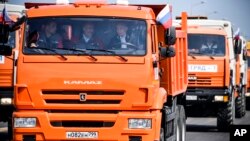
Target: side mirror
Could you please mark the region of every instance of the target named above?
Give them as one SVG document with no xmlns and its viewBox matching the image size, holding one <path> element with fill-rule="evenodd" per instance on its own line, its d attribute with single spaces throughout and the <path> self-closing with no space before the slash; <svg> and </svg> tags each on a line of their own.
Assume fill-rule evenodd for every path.
<svg viewBox="0 0 250 141">
<path fill-rule="evenodd" d="M 165 44 L 169 46 L 172 45 L 174 45 L 176 41 L 176 31 L 175 27 L 171 27 L 167 29 L 165 33 Z"/>
<path fill-rule="evenodd" d="M 0 45 L 0 55 L 9 56 L 13 55 L 12 54 L 12 47 L 8 45 Z"/>
<path fill-rule="evenodd" d="M 242 40 L 240 39 L 234 39 L 234 46 L 235 54 L 241 54 L 242 48 Z"/>
<path fill-rule="evenodd" d="M 174 57 L 176 54 L 175 48 L 172 46 L 168 46 L 170 47 L 160 47 L 160 52 L 162 57 L 165 58 Z"/>
<path fill-rule="evenodd" d="M 9 25 L 7 24 L 0 24 L 0 43 L 3 44 L 8 43 L 9 33 Z"/>
<path fill-rule="evenodd" d="M 243 60 L 246 61 L 247 59 L 247 52 L 245 48 L 243 51 Z"/>
</svg>

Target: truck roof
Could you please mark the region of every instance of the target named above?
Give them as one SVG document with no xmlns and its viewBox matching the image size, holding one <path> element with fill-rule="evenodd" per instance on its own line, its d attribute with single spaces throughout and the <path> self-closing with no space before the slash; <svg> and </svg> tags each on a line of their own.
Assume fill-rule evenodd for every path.
<svg viewBox="0 0 250 141">
<path fill-rule="evenodd" d="M 79 5 L 70 4 L 68 5 L 50 5 L 38 6 L 34 7 L 27 11 L 28 17 L 34 17 L 63 16 L 73 16 L 71 15 L 78 16 L 98 16 L 117 17 L 138 18 L 141 19 L 155 19 L 155 14 L 151 8 L 139 6 L 135 6 L 117 5 L 83 5 L 85 4 Z"/>
<path fill-rule="evenodd" d="M 197 26 L 199 27 L 189 27 L 188 29 L 188 33 L 192 33 L 203 34 L 207 34 L 220 35 L 227 36 L 227 33 L 222 28 L 218 28 L 217 30 L 217 28 L 213 28 L 201 27 Z"/>
</svg>

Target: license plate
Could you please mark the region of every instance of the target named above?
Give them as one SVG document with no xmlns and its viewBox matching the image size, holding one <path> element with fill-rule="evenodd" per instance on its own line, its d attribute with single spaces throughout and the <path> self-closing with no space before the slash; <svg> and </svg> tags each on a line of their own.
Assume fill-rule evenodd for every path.
<svg viewBox="0 0 250 141">
<path fill-rule="evenodd" d="M 197 100 L 197 96 L 187 95 L 186 96 L 186 100 Z"/>
<path fill-rule="evenodd" d="M 66 138 L 78 138 L 93 139 L 97 139 L 98 137 L 98 132 L 66 132 Z"/>
</svg>

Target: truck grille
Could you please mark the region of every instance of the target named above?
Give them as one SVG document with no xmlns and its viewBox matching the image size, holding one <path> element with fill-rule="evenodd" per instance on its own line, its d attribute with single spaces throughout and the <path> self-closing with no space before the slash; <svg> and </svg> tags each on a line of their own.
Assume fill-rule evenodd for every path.
<svg viewBox="0 0 250 141">
<path fill-rule="evenodd" d="M 212 75 L 209 77 L 203 76 L 189 75 L 188 85 L 191 86 L 195 86 L 193 87 L 200 86 L 208 86 L 212 87 L 210 86 L 219 87 L 224 86 L 225 80 L 223 76 L 224 75 L 218 76 Z"/>
<path fill-rule="evenodd" d="M 96 121 L 63 121 L 61 122 L 51 122 L 50 124 L 55 127 L 72 127 L 76 128 L 74 127 L 85 128 L 96 128 L 109 127 L 113 127 L 115 123 L 116 122 L 112 122 Z"/>
<path fill-rule="evenodd" d="M 67 90 L 59 91 L 43 90 L 42 93 L 43 94 L 42 96 L 44 100 L 47 104 L 120 104 L 122 100 L 124 93 L 124 91 L 73 91 Z M 81 101 L 80 94 L 84 94 L 86 99 L 82 100 Z"/>
<path fill-rule="evenodd" d="M 187 84 L 192 85 L 211 85 L 212 83 L 212 81 L 210 77 L 197 77 L 197 79 L 195 80 L 189 80 L 189 83 Z"/>
</svg>

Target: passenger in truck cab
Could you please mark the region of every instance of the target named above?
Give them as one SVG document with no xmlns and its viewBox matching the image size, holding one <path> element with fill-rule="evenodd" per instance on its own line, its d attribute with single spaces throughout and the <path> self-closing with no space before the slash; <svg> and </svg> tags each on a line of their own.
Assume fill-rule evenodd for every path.
<svg viewBox="0 0 250 141">
<path fill-rule="evenodd" d="M 127 24 L 124 22 L 118 22 L 116 25 L 116 32 L 115 36 L 111 39 L 108 47 L 110 48 L 108 49 L 114 49 L 116 50 L 121 49 L 119 50 L 127 49 L 144 50 L 145 50 L 145 37 L 143 33 L 143 35 L 139 34 L 144 32 L 142 32 L 143 30 L 138 28 L 140 27 L 139 25 L 135 26 L 136 28 L 129 29 L 128 24 Z M 132 24 L 134 23 L 129 23 Z"/>
<path fill-rule="evenodd" d="M 128 27 L 125 23 L 121 22 L 120 22 L 116 24 L 116 34 L 111 40 L 109 44 L 109 48 L 112 49 L 127 49 L 132 47 L 129 42 L 131 38 L 127 31 L 128 31 Z"/>
<path fill-rule="evenodd" d="M 95 28 L 94 23 L 90 22 L 85 22 L 87 23 L 83 23 L 81 30 L 81 33 L 79 38 L 78 39 L 74 39 L 76 43 L 76 48 L 81 49 L 103 49 L 104 47 L 104 46 L 103 42 L 94 35 L 95 31 Z"/>
<path fill-rule="evenodd" d="M 57 24 L 56 22 L 52 20 L 48 20 L 48 22 L 47 20 L 43 26 L 42 24 L 41 31 L 42 32 L 38 33 L 38 38 L 37 45 L 38 47 L 49 48 L 62 48 L 62 38 L 57 32 Z"/>
<path fill-rule="evenodd" d="M 218 47 L 217 42 L 212 38 L 214 37 L 209 37 L 209 36 L 205 38 L 205 40 L 201 46 L 200 52 L 207 53 L 211 53 L 218 49 Z"/>
</svg>

